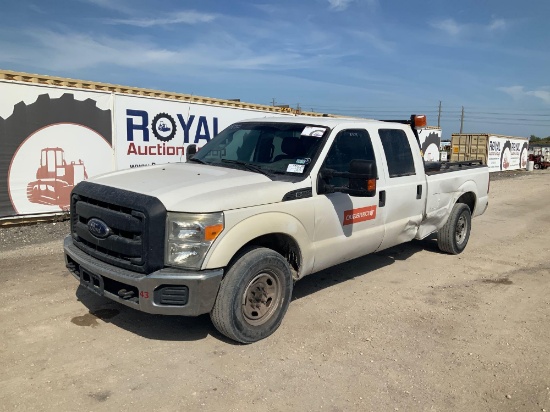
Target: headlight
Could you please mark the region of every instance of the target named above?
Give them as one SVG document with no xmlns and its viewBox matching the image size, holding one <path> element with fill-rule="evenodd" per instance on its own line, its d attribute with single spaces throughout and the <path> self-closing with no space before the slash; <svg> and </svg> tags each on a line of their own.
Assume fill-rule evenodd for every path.
<svg viewBox="0 0 550 412">
<path fill-rule="evenodd" d="M 196 269 L 200 268 L 209 249 L 212 243 L 222 231 L 224 227 L 223 217 L 223 213 L 196 214 L 176 213 L 169 212 L 167 217 L 165 259 L 165 264 L 169 266 L 173 266 Z"/>
</svg>

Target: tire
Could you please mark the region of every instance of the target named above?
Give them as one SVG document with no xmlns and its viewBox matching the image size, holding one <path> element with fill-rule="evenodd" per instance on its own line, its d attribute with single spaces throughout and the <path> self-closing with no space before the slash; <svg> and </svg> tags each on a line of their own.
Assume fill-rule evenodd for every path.
<svg viewBox="0 0 550 412">
<path fill-rule="evenodd" d="M 212 322 L 218 331 L 229 338 L 238 342 L 248 344 L 264 339 L 274 333 L 280 325 L 289 305 L 292 293 L 293 283 L 290 267 L 287 261 L 278 253 L 270 249 L 257 247 L 245 251 L 239 255 L 222 280 L 216 301 L 210 315 Z"/>
<path fill-rule="evenodd" d="M 446 223 L 438 232 L 437 237 L 439 249 L 444 252 L 455 255 L 461 253 L 465 248 L 469 239 L 471 227 L 471 213 L 469 207 L 463 203 L 456 203 L 453 208 Z"/>
<path fill-rule="evenodd" d="M 535 170 L 536 169 L 540 169 L 541 168 L 540 164 L 536 163 L 535 162 L 533 166 Z"/>
</svg>

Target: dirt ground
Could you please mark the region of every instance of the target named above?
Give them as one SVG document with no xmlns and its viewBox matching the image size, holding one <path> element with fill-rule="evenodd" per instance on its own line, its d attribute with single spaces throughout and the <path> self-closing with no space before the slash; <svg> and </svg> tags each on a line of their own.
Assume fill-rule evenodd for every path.
<svg viewBox="0 0 550 412">
<path fill-rule="evenodd" d="M 294 411 L 550 411 L 550 171 L 536 171 L 492 180 L 489 211 L 474 221 L 470 241 L 464 253 L 455 257 L 439 253 L 434 238 L 412 242 L 311 275 L 296 284 L 292 303 L 280 329 L 268 339 L 248 346 L 233 344 L 215 331 L 207 315 L 196 318 L 163 317 L 143 314 L 81 290 L 63 265 L 62 236 L 69 231 L 66 222 L 0 229 L 0 411 L 111 411 L 115 410 L 180 411 Z"/>
</svg>

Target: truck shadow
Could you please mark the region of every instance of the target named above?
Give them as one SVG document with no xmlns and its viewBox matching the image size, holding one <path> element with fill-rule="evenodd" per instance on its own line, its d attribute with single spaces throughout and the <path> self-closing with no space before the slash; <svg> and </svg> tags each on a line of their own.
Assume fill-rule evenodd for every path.
<svg viewBox="0 0 550 412">
<path fill-rule="evenodd" d="M 367 276 L 372 272 L 390 265 L 397 261 L 406 260 L 417 252 L 424 251 L 440 253 L 437 243 L 437 235 L 431 235 L 422 240 L 415 240 L 392 247 L 376 253 L 367 255 L 332 267 L 328 268 L 304 278 L 296 283 L 293 290 L 293 300 L 297 300 L 332 286 L 358 277 Z"/>
<path fill-rule="evenodd" d="M 94 294 L 79 286 L 75 294 L 77 298 L 89 311 L 70 320 L 77 326 L 94 328 L 99 326 L 103 323 L 109 323 L 147 339 L 166 341 L 198 341 L 204 339 L 210 335 L 219 340 L 232 345 L 239 345 L 221 334 L 215 329 L 211 322 L 208 314 L 197 317 L 190 317 L 155 315 L 144 313 L 138 311 Z M 297 300 L 339 283 L 345 282 L 351 279 L 366 276 L 372 272 L 392 264 L 396 261 L 404 260 L 421 251 L 439 252 L 436 239 L 432 236 L 420 241 L 412 241 L 329 268 L 309 276 L 296 283 L 293 293 L 293 300 Z"/>
<path fill-rule="evenodd" d="M 106 298 L 98 296 L 79 286 L 76 292 L 77 299 L 88 309 L 88 313 L 72 319 L 72 323 L 81 326 L 89 326 L 93 327 L 100 326 L 102 322 L 109 323 L 142 337 L 148 339 L 166 341 L 196 341 L 204 339 L 210 334 L 218 339 L 230 343 L 235 343 L 227 339 L 216 330 L 212 324 L 208 314 L 194 317 L 171 316 L 147 314 L 125 306 Z"/>
</svg>

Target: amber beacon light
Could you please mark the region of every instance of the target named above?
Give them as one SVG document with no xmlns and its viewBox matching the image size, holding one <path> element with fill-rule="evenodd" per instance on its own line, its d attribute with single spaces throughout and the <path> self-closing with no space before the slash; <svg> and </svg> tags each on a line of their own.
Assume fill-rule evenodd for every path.
<svg viewBox="0 0 550 412">
<path fill-rule="evenodd" d="M 412 123 L 415 128 L 419 128 L 426 127 L 427 125 L 427 120 L 426 115 L 412 115 Z"/>
</svg>

